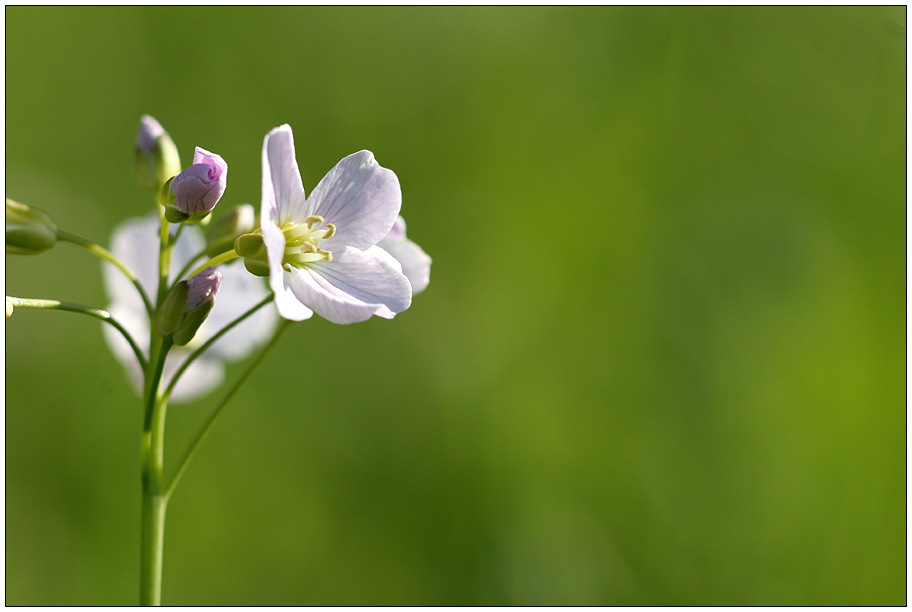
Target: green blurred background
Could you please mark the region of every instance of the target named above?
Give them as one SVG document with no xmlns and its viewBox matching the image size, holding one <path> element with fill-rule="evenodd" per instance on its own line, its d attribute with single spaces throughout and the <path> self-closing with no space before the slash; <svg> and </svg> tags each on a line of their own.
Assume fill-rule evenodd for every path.
<svg viewBox="0 0 912 612">
<path fill-rule="evenodd" d="M 163 597 L 165 604 L 904 604 L 906 600 L 906 124 L 906 8 L 118 8 L 6 7 L 6 195 L 49 211 L 63 229 L 106 243 L 119 221 L 148 212 L 148 198 L 135 187 L 131 150 L 142 113 L 160 119 L 188 161 L 196 144 L 223 155 L 232 169 L 224 203 L 259 202 L 261 144 L 268 129 L 291 123 L 307 191 L 343 156 L 366 147 L 400 177 L 410 234 L 434 259 L 430 287 L 398 318 L 339 327 L 317 318 L 294 326 L 228 409 L 188 471 L 168 508 Z M 95 321 L 67 313 L 22 310 L 6 322 L 6 604 L 133 604 L 138 600 L 140 408 Z M 6 294 L 106 305 L 98 261 L 69 244 L 41 257 L 6 257 Z M 217 398 L 213 396 L 169 411 L 167 458 L 172 461 Z"/>
</svg>

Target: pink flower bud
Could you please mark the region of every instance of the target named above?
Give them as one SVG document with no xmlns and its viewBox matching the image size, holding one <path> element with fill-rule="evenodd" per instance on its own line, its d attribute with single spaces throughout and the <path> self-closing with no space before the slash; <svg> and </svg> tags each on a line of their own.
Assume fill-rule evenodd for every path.
<svg viewBox="0 0 912 612">
<path fill-rule="evenodd" d="M 197 146 L 194 157 L 193 165 L 176 176 L 171 183 L 170 188 L 175 197 L 175 205 L 166 207 L 166 215 L 171 223 L 200 221 L 214 208 L 226 189 L 227 173 L 227 165 L 221 157 Z"/>
</svg>

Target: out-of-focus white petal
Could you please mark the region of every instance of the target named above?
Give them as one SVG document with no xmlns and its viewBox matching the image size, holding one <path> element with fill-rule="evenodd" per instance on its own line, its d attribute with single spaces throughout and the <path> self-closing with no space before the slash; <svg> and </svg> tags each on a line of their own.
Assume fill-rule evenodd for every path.
<svg viewBox="0 0 912 612">
<path fill-rule="evenodd" d="M 144 373 L 132 349 L 122 335 L 112 325 L 102 324 L 102 329 L 105 340 L 115 357 L 124 367 L 131 385 L 138 395 L 142 395 Z M 131 334 L 144 356 L 148 358 L 149 346 L 149 329 L 148 316 L 140 303 L 141 311 L 113 303 L 107 310 Z"/>
<path fill-rule="evenodd" d="M 411 302 L 411 288 L 405 276 L 389 263 L 353 248 L 348 248 L 334 253 L 332 262 L 318 262 L 301 269 L 293 269 L 288 276 L 291 280 L 291 290 L 300 301 L 306 304 L 321 316 L 333 322 L 342 324 L 363 321 L 375 315 L 389 319 L 408 308 Z"/>
<path fill-rule="evenodd" d="M 224 278 L 220 290 L 211 312 L 197 333 L 199 338 L 209 338 L 265 298 L 269 292 L 263 279 L 249 274 L 245 269 L 242 262 L 238 261 L 218 266 Z M 268 304 L 246 319 L 214 343 L 207 353 L 231 361 L 243 358 L 264 342 L 271 335 L 277 320 L 276 309 Z"/>
<path fill-rule="evenodd" d="M 204 395 L 222 384 L 225 372 L 220 360 L 240 360 L 269 338 L 277 319 L 274 307 L 266 306 L 227 333 L 185 371 L 171 396 L 172 402 L 188 401 Z M 240 262 L 219 267 L 223 280 L 212 310 L 192 341 L 186 346 L 173 348 L 166 360 L 163 379 L 167 385 L 175 370 L 194 350 L 218 331 L 270 294 L 262 280 L 247 273 Z M 111 251 L 134 271 L 151 298 L 155 300 L 158 281 L 157 266 L 159 259 L 159 219 L 154 213 L 147 218 L 129 220 L 117 227 L 113 235 Z M 133 285 L 113 265 L 106 263 L 104 267 L 105 286 L 111 301 L 107 310 L 128 330 L 147 358 L 150 332 L 148 314 Z M 120 334 L 108 325 L 103 325 L 104 336 L 114 355 L 124 366 L 133 387 L 138 394 L 142 394 L 143 374 L 130 347 Z M 176 275 L 206 244 L 198 226 L 186 226 L 173 247 L 170 277 L 173 283 Z"/>
<path fill-rule="evenodd" d="M 261 217 L 274 219 L 280 227 L 290 220 L 304 220 L 301 214 L 305 205 L 305 193 L 295 155 L 293 136 L 290 126 L 286 124 L 272 130 L 265 136 L 262 155 L 263 172 L 262 181 L 262 200 Z"/>
<path fill-rule="evenodd" d="M 398 179 L 393 171 L 379 166 L 371 152 L 365 150 L 345 157 L 320 181 L 305 204 L 304 217 L 317 214 L 336 227 L 335 233 L 325 241 L 326 248 L 331 251 L 346 246 L 351 246 L 363 250 L 375 244 L 389 232 L 401 208 L 401 192 Z"/>
<path fill-rule="evenodd" d="M 200 397 L 219 387 L 223 384 L 225 375 L 224 368 L 220 360 L 212 358 L 205 354 L 194 361 L 186 370 L 172 392 L 170 400 L 175 403 L 191 401 Z M 163 381 L 169 382 L 174 373 L 190 353 L 182 350 L 180 353 L 170 354 L 166 361 L 163 376 Z"/>
</svg>

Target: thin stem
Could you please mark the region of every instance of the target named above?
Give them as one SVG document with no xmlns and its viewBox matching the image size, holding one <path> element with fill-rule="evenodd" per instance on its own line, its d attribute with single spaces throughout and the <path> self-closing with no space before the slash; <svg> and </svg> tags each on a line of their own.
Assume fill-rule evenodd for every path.
<svg viewBox="0 0 912 612">
<path fill-rule="evenodd" d="M 52 300 L 21 298 L 7 296 L 7 300 L 16 308 L 32 308 L 58 310 L 74 312 L 85 314 L 101 320 L 109 324 L 120 332 L 130 346 L 138 360 L 141 367 L 145 370 L 147 363 L 135 341 L 129 333 L 111 314 L 106 311 L 77 304 Z"/>
<path fill-rule="evenodd" d="M 175 281 L 177 281 L 184 277 L 184 276 L 191 267 L 193 263 L 201 258 L 206 255 L 206 250 L 204 249 L 193 256 L 175 277 Z"/>
<path fill-rule="evenodd" d="M 231 250 L 214 257 L 209 260 L 200 266 L 187 276 L 192 277 L 208 267 L 213 266 L 213 267 L 226 262 L 230 261 L 239 257 L 236 251 Z"/>
<path fill-rule="evenodd" d="M 234 385 L 213 410 L 206 421 L 200 428 L 177 462 L 177 466 L 171 479 L 165 489 L 164 496 L 166 503 L 173 492 L 175 487 L 201 444 L 230 400 L 263 360 L 268 352 L 275 346 L 284 331 L 290 327 L 291 321 L 284 320 L 275 333 L 272 339 L 248 365 L 246 369 Z"/>
<path fill-rule="evenodd" d="M 212 344 L 237 325 L 252 315 L 258 310 L 273 300 L 271 293 L 270 295 L 237 318 L 216 333 L 190 355 L 182 364 L 172 377 L 164 394 L 165 398 L 169 398 L 178 380 L 193 361 L 209 348 Z"/>
<path fill-rule="evenodd" d="M 121 270 L 125 275 L 134 285 L 138 291 L 143 301 L 150 318 L 154 313 L 154 308 L 149 297 L 140 283 L 137 277 L 133 271 L 106 249 L 88 240 L 73 234 L 58 229 L 57 236 L 58 241 L 68 242 L 84 248 L 99 257 L 111 263 Z"/>
</svg>

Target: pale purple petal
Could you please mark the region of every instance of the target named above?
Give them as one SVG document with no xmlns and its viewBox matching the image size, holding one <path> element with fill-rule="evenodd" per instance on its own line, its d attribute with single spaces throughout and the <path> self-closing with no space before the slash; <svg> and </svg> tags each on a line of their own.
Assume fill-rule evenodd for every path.
<svg viewBox="0 0 912 612">
<path fill-rule="evenodd" d="M 222 273 L 210 266 L 187 280 L 189 286 L 189 290 L 184 308 L 184 312 L 190 312 L 206 301 L 213 301 L 216 297 L 223 279 Z"/>
<path fill-rule="evenodd" d="M 325 241 L 326 249 L 332 251 L 347 245 L 363 250 L 375 244 L 389 232 L 399 212 L 401 205 L 401 193 L 398 179 L 393 171 L 380 166 L 370 151 L 361 151 L 344 158 L 320 181 L 305 204 L 304 217 L 317 214 L 336 227 L 335 234 Z"/>
<path fill-rule="evenodd" d="M 379 242 L 378 246 L 384 249 L 400 262 L 403 272 L 411 284 L 413 295 L 423 291 L 429 283 L 429 273 L 432 260 L 419 245 L 403 236 L 399 238 L 387 237 Z"/>
<path fill-rule="evenodd" d="M 388 239 L 401 239 L 406 237 L 406 224 L 404 219 L 400 214 L 396 219 L 391 229 L 385 238 Z"/>
<path fill-rule="evenodd" d="M 165 130 L 157 120 L 149 115 L 143 115 L 141 118 L 140 129 L 137 138 L 137 146 L 147 154 L 152 154 L 157 140 L 159 138 L 165 134 Z"/>
<path fill-rule="evenodd" d="M 262 194 L 261 215 L 264 223 L 267 218 L 274 220 L 276 224 L 281 226 L 292 220 L 303 221 L 302 213 L 305 200 L 305 193 L 295 156 L 294 143 L 291 128 L 286 124 L 271 130 L 264 139 L 262 158 L 263 173 L 262 178 Z"/>
<path fill-rule="evenodd" d="M 222 157 L 200 147 L 196 147 L 193 160 L 193 165 L 204 164 L 212 167 L 219 177 L 227 177 L 228 166 Z"/>
<path fill-rule="evenodd" d="M 314 263 L 305 268 L 293 269 L 290 275 L 292 292 L 300 301 L 309 305 L 316 313 L 332 322 L 342 324 L 363 321 L 375 315 L 389 319 L 408 308 L 411 302 L 411 288 L 405 276 L 390 264 L 353 248 L 333 252 L 333 261 Z"/>
<path fill-rule="evenodd" d="M 195 152 L 193 165 L 174 177 L 170 187 L 175 196 L 176 209 L 185 215 L 196 216 L 212 210 L 225 192 L 227 184 L 227 163 L 218 155 L 201 148 L 197 147 Z"/>
</svg>

